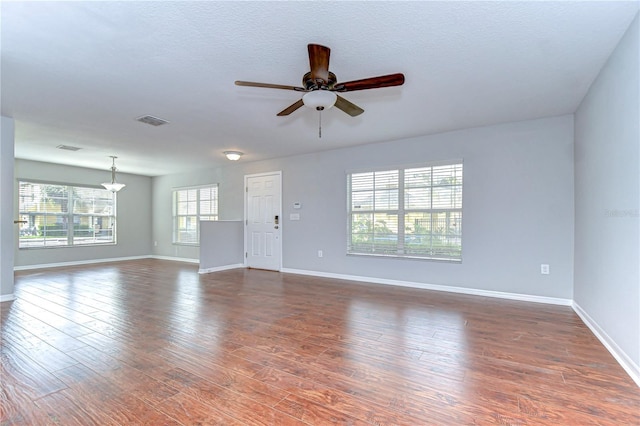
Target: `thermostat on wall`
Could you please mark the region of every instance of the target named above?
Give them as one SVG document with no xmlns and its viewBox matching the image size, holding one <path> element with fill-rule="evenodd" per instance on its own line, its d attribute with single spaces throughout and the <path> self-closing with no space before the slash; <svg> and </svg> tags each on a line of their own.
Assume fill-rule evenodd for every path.
<svg viewBox="0 0 640 426">
<path fill-rule="evenodd" d="M 301 203 L 299 202 L 294 202 L 293 204 L 293 208 L 296 209 L 300 209 L 301 207 Z"/>
</svg>

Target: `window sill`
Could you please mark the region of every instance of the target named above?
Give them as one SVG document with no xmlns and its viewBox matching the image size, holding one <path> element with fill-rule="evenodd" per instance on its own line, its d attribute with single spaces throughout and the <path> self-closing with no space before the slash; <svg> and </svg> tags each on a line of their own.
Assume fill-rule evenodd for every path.
<svg viewBox="0 0 640 426">
<path fill-rule="evenodd" d="M 82 244 L 72 245 L 57 245 L 45 246 L 23 247 L 18 247 L 19 250 L 32 250 L 53 249 L 61 249 L 76 248 L 93 247 L 110 246 L 114 246 L 118 244 L 114 242 L 110 242 L 108 243 Z"/>
<path fill-rule="evenodd" d="M 352 252 L 348 252 L 347 256 L 367 257 L 376 258 L 403 260 L 431 261 L 439 262 L 461 264 L 463 259 L 458 259 L 439 257 L 428 257 L 414 256 L 404 255 L 404 256 L 388 254 L 362 253 Z"/>
</svg>

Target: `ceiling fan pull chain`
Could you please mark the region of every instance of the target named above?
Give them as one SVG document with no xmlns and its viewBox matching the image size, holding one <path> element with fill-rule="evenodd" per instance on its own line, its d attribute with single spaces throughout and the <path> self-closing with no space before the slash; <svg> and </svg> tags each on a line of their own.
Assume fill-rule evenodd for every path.
<svg viewBox="0 0 640 426">
<path fill-rule="evenodd" d="M 321 138 L 322 134 L 321 130 L 322 122 L 321 118 L 322 116 L 322 110 L 319 110 L 319 138 Z"/>
</svg>

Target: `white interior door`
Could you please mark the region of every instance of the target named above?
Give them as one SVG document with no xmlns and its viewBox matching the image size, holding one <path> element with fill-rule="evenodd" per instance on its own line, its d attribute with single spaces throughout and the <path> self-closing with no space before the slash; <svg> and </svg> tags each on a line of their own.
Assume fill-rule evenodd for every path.
<svg viewBox="0 0 640 426">
<path fill-rule="evenodd" d="M 281 255 L 282 251 L 281 236 L 282 223 L 281 206 L 281 172 L 269 173 L 245 176 L 246 199 L 245 204 L 245 242 L 246 266 L 254 268 L 280 271 L 282 262 Z"/>
</svg>

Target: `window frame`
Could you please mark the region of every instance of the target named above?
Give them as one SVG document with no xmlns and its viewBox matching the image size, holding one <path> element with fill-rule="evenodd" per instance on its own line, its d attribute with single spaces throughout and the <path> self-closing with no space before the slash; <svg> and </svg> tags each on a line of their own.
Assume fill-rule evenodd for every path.
<svg viewBox="0 0 640 426">
<path fill-rule="evenodd" d="M 18 178 L 17 203 L 20 220 L 27 220 L 29 224 L 19 230 L 18 243 L 18 250 L 46 249 L 117 245 L 117 194 L 107 190 L 97 185 L 83 185 L 59 182 Z M 44 186 L 63 187 L 66 192 L 65 205 L 60 204 L 60 211 L 48 211 L 45 204 L 49 202 L 43 198 L 38 201 L 39 206 L 44 205 L 45 209 L 29 210 L 24 199 L 29 195 L 22 192 L 22 184 L 36 185 L 40 186 L 39 192 L 44 193 Z M 101 214 L 95 211 L 89 212 L 78 211 L 78 207 L 90 200 L 95 203 L 97 198 L 77 196 L 88 190 L 103 192 L 110 197 L 103 197 L 102 200 L 109 200 L 105 206 L 110 209 L 110 214 Z M 23 239 L 23 232 L 30 232 L 24 235 L 37 236 L 31 228 L 36 228 L 35 222 L 44 221 L 38 227 L 44 226 L 44 233 L 41 244 L 27 244 L 28 239 Z M 50 231 L 61 233 L 60 238 L 47 246 L 47 232 L 50 227 L 51 221 L 42 218 L 56 218 L 54 225 L 62 224 L 61 229 Z M 86 235 L 92 238 L 89 242 L 81 242 L 82 235 L 75 233 L 84 229 L 77 225 L 87 221 L 88 217 L 90 224 L 85 230 L 91 230 L 93 235 Z M 110 239 L 100 240 L 99 233 L 105 232 Z M 102 222 L 106 219 L 108 227 L 102 227 Z M 83 203 L 78 203 L 79 199 Z"/>
<path fill-rule="evenodd" d="M 181 187 L 173 188 L 171 197 L 172 201 L 172 245 L 196 246 L 200 246 L 200 222 L 203 220 L 219 220 L 219 184 L 215 183 L 195 186 Z M 201 214 L 202 203 L 201 205 L 201 190 L 215 190 L 215 203 L 212 210 L 216 213 Z M 180 193 L 187 193 L 187 201 L 181 201 L 187 203 L 187 213 L 180 213 L 179 201 L 178 198 Z M 180 238 L 182 233 L 193 233 L 196 241 L 187 241 Z M 189 218 L 195 218 L 194 225 L 194 229 L 190 230 L 188 226 Z M 194 203 L 196 208 L 196 213 L 189 213 L 189 203 Z M 189 191 L 195 191 L 196 195 L 196 200 L 189 200 Z M 184 227 L 180 227 L 180 221 L 181 217 L 186 219 Z"/>
<path fill-rule="evenodd" d="M 346 172 L 347 186 L 347 255 L 410 259 L 453 262 L 458 263 L 462 262 L 462 227 L 464 183 L 463 178 L 464 165 L 462 159 L 450 160 L 407 165 L 351 170 Z M 454 174 L 456 180 L 450 184 L 435 184 L 431 178 L 428 186 L 429 192 L 429 208 L 416 208 L 407 205 L 408 189 L 414 189 L 418 187 L 406 185 L 406 172 L 429 167 L 432 174 L 435 167 L 454 167 L 459 174 Z M 429 239 L 429 246 L 421 253 L 416 247 L 411 251 L 406 238 L 414 234 L 407 229 L 405 221 L 409 214 L 417 215 L 421 214 L 429 215 L 429 232 L 420 235 Z M 353 176 L 358 174 L 374 174 L 371 178 L 373 185 L 368 189 L 360 189 L 361 192 L 370 192 L 371 208 L 359 210 L 354 209 L 354 197 Z M 377 208 L 375 201 L 386 198 L 388 203 L 394 196 L 378 197 L 387 188 L 383 188 L 378 192 L 376 186 L 376 174 L 386 173 L 397 172 L 395 201 L 397 205 L 388 204 L 382 208 Z M 456 199 L 454 205 L 446 207 L 434 207 L 434 199 L 433 188 L 444 188 L 449 187 Z M 364 232 L 353 232 L 355 215 L 370 216 L 369 223 Z M 386 232 L 391 231 L 391 242 L 376 244 L 376 236 L 387 235 L 383 232 L 375 232 L 379 222 Z M 438 233 L 435 224 L 441 225 L 443 213 L 445 215 L 446 229 L 445 233 Z M 437 249 L 434 243 L 436 237 L 447 241 L 451 244 Z M 358 246 L 354 241 L 354 235 L 363 235 L 365 240 Z M 388 228 L 385 220 L 376 220 L 376 216 L 384 215 L 392 222 Z M 454 232 L 451 232 L 450 226 L 453 221 Z M 416 236 L 416 240 L 420 242 L 420 237 Z M 458 243 L 450 243 L 457 239 Z M 369 237 L 368 243 L 365 237 Z"/>
</svg>

